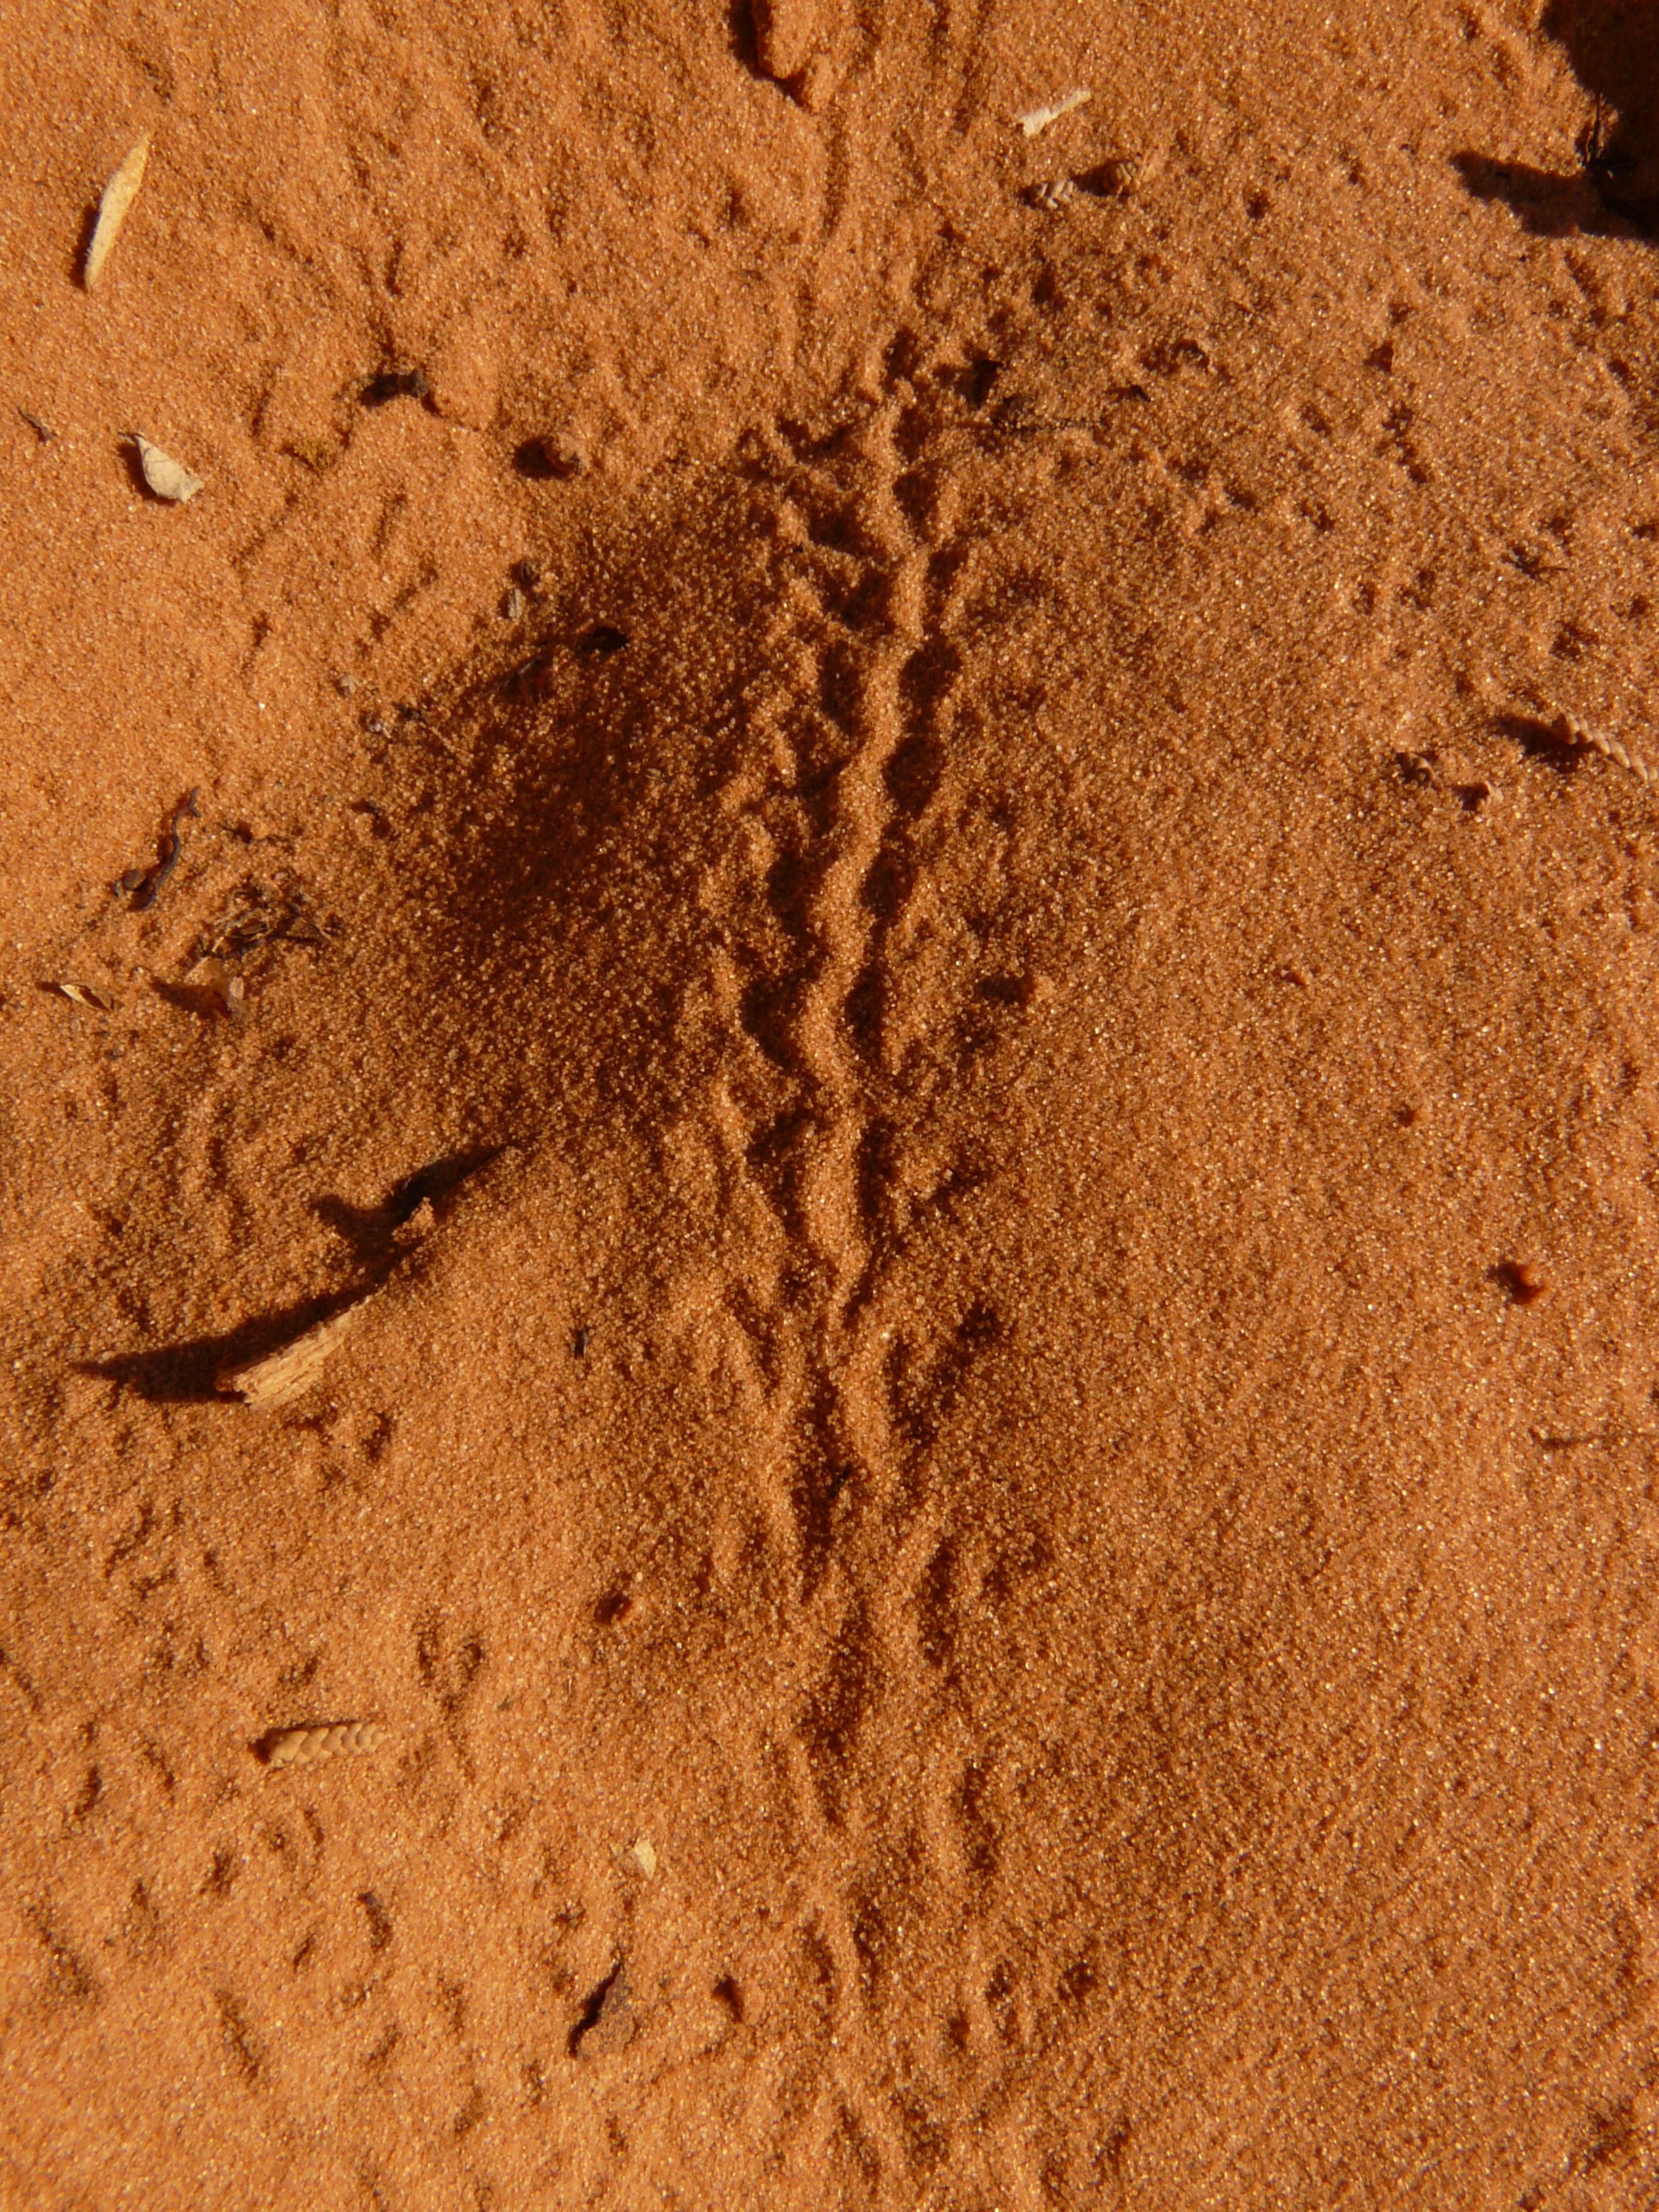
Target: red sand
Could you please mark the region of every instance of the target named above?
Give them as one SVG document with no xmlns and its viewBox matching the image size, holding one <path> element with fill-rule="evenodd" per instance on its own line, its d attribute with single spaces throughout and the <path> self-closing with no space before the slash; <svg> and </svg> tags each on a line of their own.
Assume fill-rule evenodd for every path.
<svg viewBox="0 0 1659 2212">
<path fill-rule="evenodd" d="M 514 3 L 510 8 L 11 10 L 0 206 L 8 535 L 0 1061 L 5 1074 L 3 2202 L 26 2207 L 348 2207 L 1437 2208 L 1574 2212 L 1656 2204 L 1659 1431 L 1659 790 L 1555 730 L 1567 712 L 1659 766 L 1659 171 L 1654 5 L 1061 7 Z M 149 173 L 96 292 L 77 281 L 99 191 L 144 129 Z M 235 1376 L 345 1309 L 290 1395 L 243 1404 Z M 187 507 L 148 496 L 122 434 L 141 431 L 206 481 Z M 380 1747 L 291 1765 L 278 1731 L 378 1720 Z M 1029 138 L 1018 118 L 1083 85 L 1092 100 Z"/>
</svg>

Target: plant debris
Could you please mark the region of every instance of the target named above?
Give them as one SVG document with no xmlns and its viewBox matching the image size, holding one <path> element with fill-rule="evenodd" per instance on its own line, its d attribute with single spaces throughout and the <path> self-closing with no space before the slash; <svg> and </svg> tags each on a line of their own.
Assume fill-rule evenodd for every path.
<svg viewBox="0 0 1659 2212">
<path fill-rule="evenodd" d="M 47 987 L 76 1005 L 94 1010 L 106 1012 L 114 1011 L 118 1002 L 112 994 L 100 987 L 69 980 L 55 980 Z"/>
<path fill-rule="evenodd" d="M 1058 98 L 1051 103 L 1022 114 L 1018 118 L 1020 128 L 1026 137 L 1034 137 L 1053 123 L 1087 102 L 1093 96 L 1090 88 L 1077 88 Z"/>
<path fill-rule="evenodd" d="M 135 432 L 127 434 L 137 447 L 143 479 L 153 495 L 171 503 L 185 503 L 204 488 L 204 480 L 141 434 Z"/>
<path fill-rule="evenodd" d="M 133 893 L 133 910 L 143 911 L 153 905 L 178 863 L 183 849 L 181 824 L 187 817 L 199 819 L 198 789 L 193 787 L 173 812 L 160 842 L 157 862 L 151 869 L 129 868 L 118 880 L 118 890 Z"/>
<path fill-rule="evenodd" d="M 240 1395 L 246 1405 L 260 1409 L 283 1405 L 301 1395 L 320 1377 L 325 1364 L 347 1331 L 353 1327 L 375 1293 L 371 1292 L 319 1322 L 275 1352 L 254 1360 L 220 1370 L 216 1381 L 221 1393 Z"/>
<path fill-rule="evenodd" d="M 295 884 L 278 890 L 254 880 L 240 887 L 228 910 L 206 925 L 198 939 L 195 957 L 198 962 L 240 957 L 261 946 L 283 941 L 327 950 L 333 943 L 338 924 L 320 922 L 311 909 L 307 893 Z"/>
<path fill-rule="evenodd" d="M 19 406 L 17 411 L 21 419 L 35 432 L 38 441 L 42 444 L 53 442 L 57 434 L 40 418 L 27 409 Z"/>
<path fill-rule="evenodd" d="M 360 1721 L 286 1729 L 272 1732 L 260 1746 L 266 1764 L 274 1769 L 294 1765 L 311 1765 L 340 1756 L 371 1755 L 387 1740 L 388 1731 L 376 1721 Z"/>
<path fill-rule="evenodd" d="M 246 1009 L 246 985 L 243 976 L 232 973 L 220 958 L 210 957 L 196 964 L 191 972 L 196 986 L 215 1006 L 233 1021 L 240 1021 Z"/>
<path fill-rule="evenodd" d="M 89 294 L 95 287 L 137 193 L 144 174 L 150 143 L 150 134 L 146 132 L 135 144 L 105 187 L 83 268 L 83 287 Z"/>
</svg>

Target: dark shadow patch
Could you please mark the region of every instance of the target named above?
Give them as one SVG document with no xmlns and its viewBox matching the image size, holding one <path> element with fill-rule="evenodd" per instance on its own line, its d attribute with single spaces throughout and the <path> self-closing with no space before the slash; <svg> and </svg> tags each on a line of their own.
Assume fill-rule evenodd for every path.
<svg viewBox="0 0 1659 2212">
<path fill-rule="evenodd" d="M 428 1164 L 399 1182 L 380 1206 L 359 1207 L 341 1198 L 327 1194 L 312 1201 L 312 1211 L 342 1238 L 357 1266 L 369 1267 L 389 1258 L 396 1234 L 428 1200 L 437 1206 L 465 1181 L 501 1156 L 502 1147 L 497 1146 L 449 1155 Z"/>
<path fill-rule="evenodd" d="M 204 1021 L 233 1024 L 236 1021 L 222 988 L 204 984 L 174 983 L 152 977 L 150 988 L 168 1006 Z"/>
<path fill-rule="evenodd" d="M 358 1300 L 365 1294 L 360 1285 L 346 1292 L 299 1302 L 257 1317 L 223 1334 L 197 1338 L 149 1352 L 122 1354 L 102 1361 L 80 1363 L 76 1370 L 121 1383 L 155 1403 L 215 1402 L 240 1405 L 240 1398 L 220 1391 L 216 1378 L 222 1369 L 249 1364 L 276 1352 Z"/>
<path fill-rule="evenodd" d="M 58 1929 L 45 1910 L 38 1910 L 28 1916 L 46 1954 L 47 2001 L 54 2005 L 96 2004 L 101 2001 L 101 1988 L 78 1954 Z"/>
<path fill-rule="evenodd" d="M 371 1890 L 359 1893 L 358 1902 L 365 1914 L 370 1952 L 377 1955 L 384 1952 L 392 1942 L 393 1928 L 390 1915 L 383 1904 Z"/>
<path fill-rule="evenodd" d="M 1453 162 L 1468 189 L 1478 198 L 1507 200 L 1528 230 L 1540 235 L 1625 234 L 1626 225 L 1651 236 L 1659 235 L 1659 0 L 1628 0 L 1611 6 L 1607 0 L 1551 0 L 1539 27 L 1563 46 L 1577 77 L 1595 102 L 1595 114 L 1577 143 L 1577 167 L 1558 174 L 1474 154 L 1460 154 Z"/>
<path fill-rule="evenodd" d="M 400 398 L 411 398 L 425 404 L 430 397 L 430 386 L 424 374 L 419 370 L 399 370 L 386 368 L 374 374 L 363 386 L 359 394 L 360 404 L 368 410 L 379 409 Z"/>
<path fill-rule="evenodd" d="M 528 482 L 569 481 L 582 472 L 580 455 L 561 440 L 538 435 L 523 441 L 514 451 L 512 465 L 516 474 Z"/>
<path fill-rule="evenodd" d="M 1004 975 L 981 978 L 975 986 L 976 994 L 983 1002 L 1022 1010 L 1030 1004 L 1036 990 L 1035 979 L 1029 976 Z"/>
<path fill-rule="evenodd" d="M 976 412 L 985 406 L 1003 369 L 1003 364 L 991 356 L 975 356 L 963 366 L 942 368 L 938 373 L 939 381 L 955 394 L 968 408 Z"/>
<path fill-rule="evenodd" d="M 888 1357 L 888 1378 L 895 1408 L 895 1426 L 920 1450 L 931 1448 L 939 1427 L 959 1400 L 971 1369 L 987 1353 L 1004 1341 L 1007 1331 L 1001 1316 L 987 1302 L 975 1301 L 951 1334 L 929 1357 L 920 1357 L 902 1336 L 895 1338 Z"/>
<path fill-rule="evenodd" d="M 1564 777 L 1577 774 L 1585 758 L 1583 749 L 1574 745 L 1562 737 L 1554 725 L 1538 717 L 1510 714 L 1496 717 L 1491 726 L 1495 734 L 1519 746 L 1525 757 L 1542 763 Z"/>
<path fill-rule="evenodd" d="M 1523 163 L 1501 161 L 1467 150 L 1452 156 L 1452 166 L 1472 198 L 1485 202 L 1504 201 L 1529 235 L 1554 238 L 1578 235 L 1623 235 L 1628 228 L 1627 218 L 1612 212 L 1583 172 L 1551 173 Z"/>
<path fill-rule="evenodd" d="M 957 1573 L 956 1548 L 952 1539 L 945 1537 L 922 1572 L 916 1591 L 919 1645 L 925 1662 L 933 1668 L 943 1668 L 952 1655 L 955 1640 L 953 1595 Z"/>
<path fill-rule="evenodd" d="M 1512 1304 L 1525 1308 L 1538 1304 L 1549 1295 L 1549 1286 L 1529 1265 L 1511 1260 L 1504 1260 L 1488 1271 L 1487 1279 L 1503 1290 Z"/>
<path fill-rule="evenodd" d="M 568 2055 L 574 2058 L 614 2055 L 632 2041 L 638 2030 L 625 1975 L 625 1961 L 620 1960 L 589 1995 L 566 2040 Z"/>
<path fill-rule="evenodd" d="M 216 1994 L 216 2002 L 223 2046 L 244 2079 L 251 2084 L 257 2081 L 263 2069 L 264 2057 L 239 2002 L 230 1992 L 222 1990 Z"/>
<path fill-rule="evenodd" d="M 94 236 L 97 228 L 102 198 L 101 187 L 99 195 L 86 207 L 66 275 L 77 289 L 85 291 L 85 272 Z"/>
<path fill-rule="evenodd" d="M 793 1066 L 794 1055 L 793 1029 L 800 987 L 793 977 L 775 979 L 761 975 L 746 986 L 741 997 L 740 1017 L 744 1030 L 759 1048 L 775 1064 L 787 1070 Z"/>
<path fill-rule="evenodd" d="M 1595 100 L 1595 112 L 1577 146 L 1580 161 L 1605 204 L 1651 233 L 1659 228 L 1659 6 L 1655 0 L 1626 0 L 1610 6 L 1607 0 L 1552 0 L 1540 27 L 1562 44 L 1582 84 Z"/>
<path fill-rule="evenodd" d="M 730 50 L 741 68 L 759 80 L 768 81 L 761 66 L 758 29 L 753 0 L 732 0 L 728 16 L 728 33 Z"/>
</svg>

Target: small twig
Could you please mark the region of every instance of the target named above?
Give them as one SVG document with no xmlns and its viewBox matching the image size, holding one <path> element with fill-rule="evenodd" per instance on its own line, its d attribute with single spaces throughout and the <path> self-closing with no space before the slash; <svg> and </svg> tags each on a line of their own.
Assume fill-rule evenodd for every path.
<svg viewBox="0 0 1659 2212">
<path fill-rule="evenodd" d="M 218 1371 L 216 1382 L 221 1394 L 238 1395 L 249 1407 L 265 1408 L 280 1406 L 301 1395 L 319 1379 L 325 1364 L 343 1335 L 360 1321 L 376 1291 L 359 1294 L 308 1329 L 271 1352 L 253 1360 L 228 1364 Z"/>
<path fill-rule="evenodd" d="M 193 787 L 173 813 L 161 842 L 157 865 L 138 887 L 133 900 L 133 910 L 145 910 L 153 904 L 176 866 L 183 848 L 181 824 L 186 817 L 199 818 L 198 790 Z"/>
</svg>

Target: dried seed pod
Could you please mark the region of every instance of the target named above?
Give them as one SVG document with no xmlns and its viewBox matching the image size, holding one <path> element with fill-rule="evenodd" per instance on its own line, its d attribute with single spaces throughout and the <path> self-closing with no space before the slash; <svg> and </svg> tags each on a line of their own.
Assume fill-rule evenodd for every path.
<svg viewBox="0 0 1659 2212">
<path fill-rule="evenodd" d="M 86 291 L 93 291 L 141 185 L 150 143 L 150 134 L 145 133 L 137 143 L 107 183 L 100 199 L 99 213 L 84 264 L 83 283 Z"/>
<path fill-rule="evenodd" d="M 265 1738 L 264 1747 L 266 1763 L 273 1767 L 315 1764 L 338 1756 L 369 1755 L 386 1740 L 388 1730 L 374 1721 L 362 1721 L 282 1729 Z"/>
</svg>

